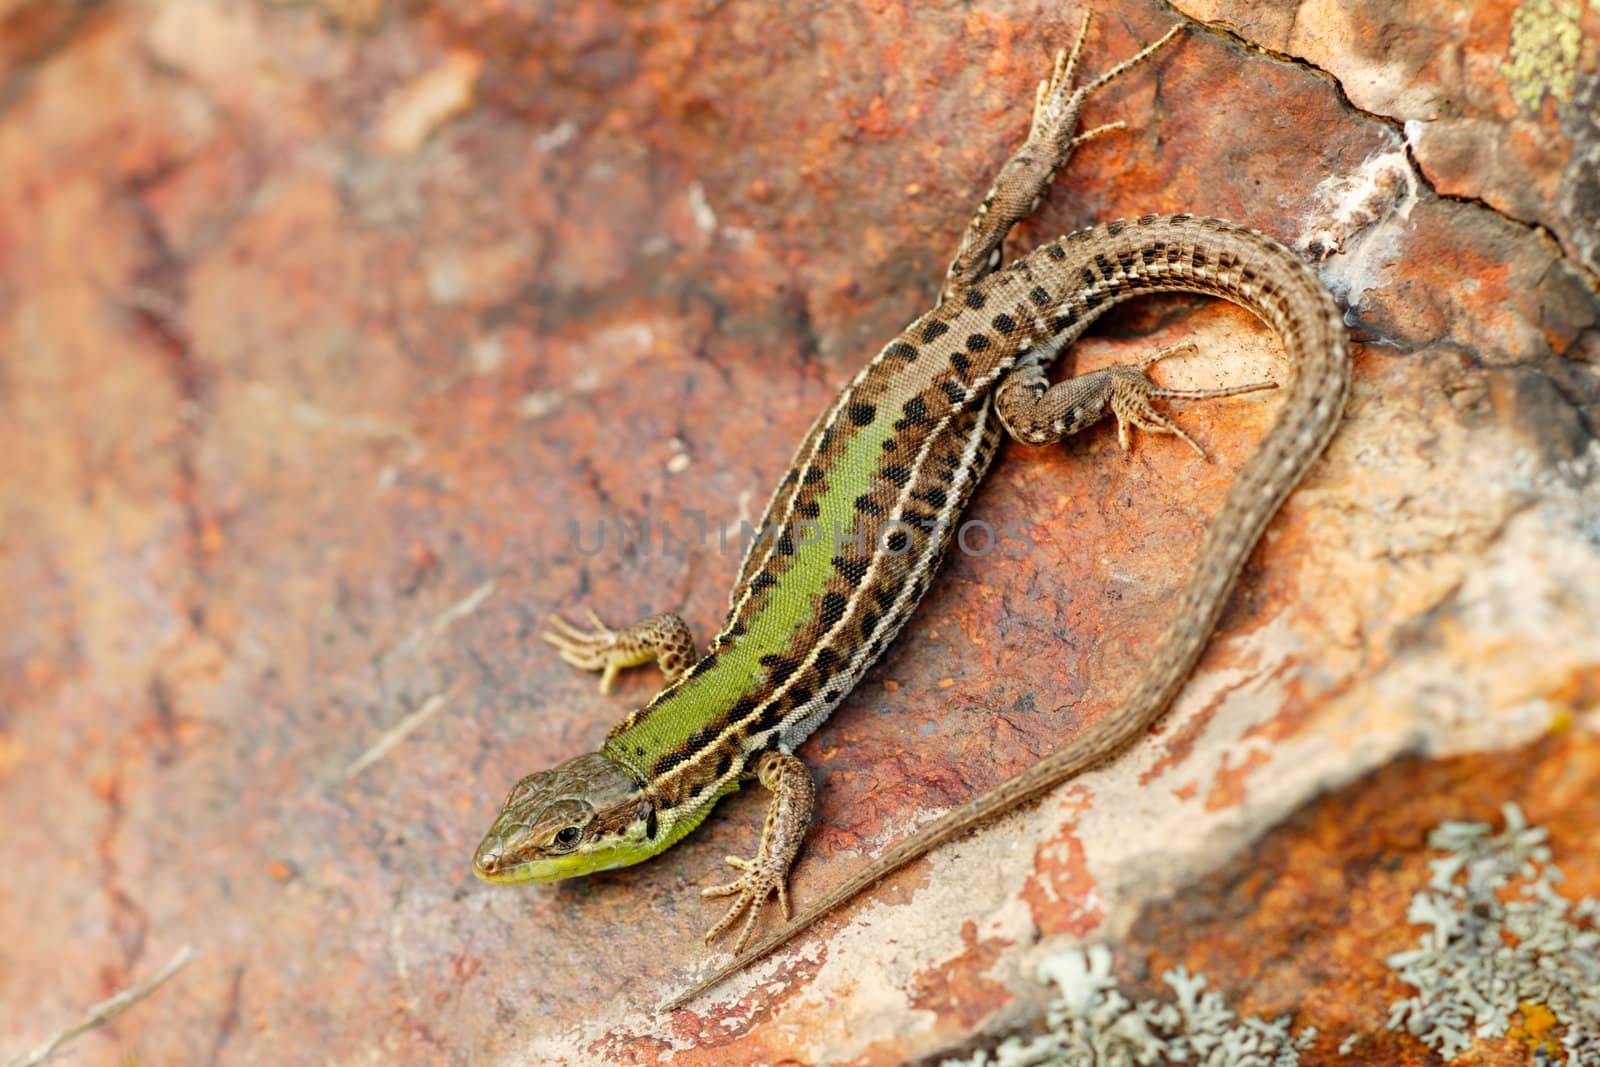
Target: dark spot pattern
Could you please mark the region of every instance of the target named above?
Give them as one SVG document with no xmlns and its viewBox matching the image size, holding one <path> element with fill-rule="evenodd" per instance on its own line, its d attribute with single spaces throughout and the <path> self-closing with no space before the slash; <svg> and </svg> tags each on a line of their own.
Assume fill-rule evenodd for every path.
<svg viewBox="0 0 1600 1067">
<path fill-rule="evenodd" d="M 688 760 L 692 753 L 687 749 L 679 749 L 668 753 L 657 760 L 652 768 L 652 776 L 657 777 L 667 774 L 680 764 Z"/>
<path fill-rule="evenodd" d="M 847 599 L 840 592 L 830 591 L 823 597 L 819 617 L 824 624 L 830 626 L 843 619 L 847 606 Z"/>
<path fill-rule="evenodd" d="M 903 417 L 895 423 L 894 429 L 901 430 L 913 425 L 919 425 L 925 423 L 928 419 L 926 404 L 921 396 L 910 398 L 902 408 Z"/>
<path fill-rule="evenodd" d="M 871 562 L 866 557 L 848 558 L 835 556 L 832 561 L 832 565 L 845 579 L 853 584 L 863 581 Z"/>
</svg>

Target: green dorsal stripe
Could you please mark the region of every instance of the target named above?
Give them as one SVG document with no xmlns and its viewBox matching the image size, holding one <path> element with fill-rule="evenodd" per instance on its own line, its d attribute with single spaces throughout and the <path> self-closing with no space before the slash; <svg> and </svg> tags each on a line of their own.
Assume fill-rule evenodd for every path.
<svg viewBox="0 0 1600 1067">
<path fill-rule="evenodd" d="M 883 442 L 896 434 L 894 419 L 881 411 L 870 424 L 852 427 L 843 449 L 833 451 L 834 462 L 827 470 L 828 487 L 820 499 L 819 538 L 811 544 L 799 545 L 789 567 L 780 574 L 758 611 L 749 618 L 747 632 L 719 654 L 715 665 L 668 691 L 642 718 L 608 738 L 604 752 L 648 777 L 656 759 L 690 748 L 690 740 L 743 698 L 758 698 L 768 690 L 762 656 L 783 654 L 796 646 L 795 634 L 803 628 L 820 627 L 820 602 L 835 571 L 831 561 L 836 552 L 834 529 L 848 537 L 859 516 L 853 502 L 872 488 L 872 477 L 883 455 Z M 815 463 L 826 466 L 831 457 L 819 454 Z M 869 522 L 863 529 L 868 538 L 876 532 Z"/>
</svg>

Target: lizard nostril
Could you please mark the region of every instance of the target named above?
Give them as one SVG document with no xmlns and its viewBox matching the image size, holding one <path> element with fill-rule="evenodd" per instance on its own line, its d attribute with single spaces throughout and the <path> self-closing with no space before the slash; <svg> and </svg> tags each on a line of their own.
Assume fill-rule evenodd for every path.
<svg viewBox="0 0 1600 1067">
<path fill-rule="evenodd" d="M 480 856 L 478 860 L 478 868 L 485 873 L 494 873 L 499 869 L 500 858 L 497 854 L 489 853 Z"/>
</svg>

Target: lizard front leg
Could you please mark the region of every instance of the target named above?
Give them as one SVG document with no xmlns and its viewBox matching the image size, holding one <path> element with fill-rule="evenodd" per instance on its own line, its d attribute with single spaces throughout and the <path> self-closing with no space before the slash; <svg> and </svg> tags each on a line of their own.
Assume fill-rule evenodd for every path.
<svg viewBox="0 0 1600 1067">
<path fill-rule="evenodd" d="M 788 753 L 767 751 L 756 760 L 755 769 L 757 780 L 773 794 L 754 861 L 728 856 L 725 862 L 747 873 L 733 882 L 702 889 L 702 897 L 738 895 L 729 910 L 705 935 L 708 943 L 730 927 L 743 912 L 749 912 L 732 951 L 737 954 L 747 943 L 762 905 L 775 891 L 785 922 L 791 916 L 786 884 L 788 873 L 808 829 L 815 798 L 815 785 L 803 761 Z"/>
<path fill-rule="evenodd" d="M 608 627 L 591 611 L 589 615 L 592 629 L 585 630 L 558 616 L 549 617 L 550 629 L 540 636 L 556 648 L 564 661 L 580 669 L 601 672 L 600 691 L 609 692 L 616 675 L 622 669 L 656 661 L 669 684 L 677 680 L 694 662 L 696 647 L 689 627 L 678 615 L 669 612 L 659 613 L 619 630 Z"/>
<path fill-rule="evenodd" d="M 1017 440 L 1033 445 L 1051 444 L 1091 426 L 1110 413 L 1117 421 L 1119 443 L 1124 452 L 1131 450 L 1131 428 L 1174 435 L 1182 439 L 1204 459 L 1207 453 L 1183 430 L 1150 404 L 1151 398 L 1212 399 L 1277 387 L 1275 382 L 1267 381 L 1207 390 L 1177 390 L 1157 386 L 1145 373 L 1154 364 L 1173 355 L 1192 353 L 1196 346 L 1186 343 L 1160 350 L 1136 365 L 1117 365 L 1079 375 L 1050 386 L 1038 361 L 1012 371 L 996 392 L 996 411 L 1007 432 Z"/>
</svg>

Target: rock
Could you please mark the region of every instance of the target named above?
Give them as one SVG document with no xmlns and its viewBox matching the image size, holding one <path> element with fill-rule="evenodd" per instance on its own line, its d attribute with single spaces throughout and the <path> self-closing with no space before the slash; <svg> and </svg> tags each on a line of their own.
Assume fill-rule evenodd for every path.
<svg viewBox="0 0 1600 1067">
<path fill-rule="evenodd" d="M 755 517 L 813 417 L 873 350 L 931 302 L 964 219 L 1026 127 L 1034 85 L 1081 15 L 1001 2 L 973 11 L 890 4 L 822 6 L 808 19 L 760 5 L 467 3 L 4 6 L 0 10 L 0 573 L 13 610 L 0 643 L 1 934 L 0 1059 L 12 1058 L 193 942 L 203 954 L 154 996 L 72 1047 L 94 1063 L 899 1062 L 985 1046 L 1044 1012 L 1038 962 L 1079 944 L 1109 942 L 1130 985 L 1182 962 L 1239 1010 L 1318 1028 L 1301 1063 L 1332 1062 L 1346 1039 L 1391 1061 L 1432 1055 L 1383 1021 L 1403 990 L 1380 962 L 1416 939 L 1404 903 L 1428 883 L 1426 831 L 1444 818 L 1492 820 L 1507 800 L 1545 827 L 1574 898 L 1597 893 L 1593 826 L 1600 694 L 1600 321 L 1595 124 L 1600 10 L 1570 0 L 1296 9 L 1189 2 L 1183 38 L 1090 103 L 1085 123 L 1128 123 L 1078 152 L 1015 249 L 1096 220 L 1176 210 L 1235 218 L 1316 254 L 1356 339 L 1354 392 L 1334 444 L 1269 529 L 1204 660 L 1170 714 L 1126 756 L 889 880 L 769 961 L 670 1018 L 653 1009 L 716 959 L 699 938 L 717 912 L 697 891 L 757 843 L 764 800 L 749 789 L 657 861 L 575 882 L 504 889 L 471 879 L 471 851 L 508 787 L 525 772 L 592 748 L 660 679 L 633 670 L 608 699 L 534 638 L 545 614 L 593 608 L 614 621 L 671 608 L 711 635 L 739 563 L 738 519 Z M 791 888 L 804 902 L 925 819 L 1028 765 L 1111 711 L 1143 666 L 1208 519 L 1276 404 L 1267 394 L 1176 410 L 1215 461 L 1200 464 L 1181 442 L 1143 436 L 1125 458 L 1106 429 L 1050 451 L 1006 445 L 969 517 L 1019 535 L 987 553 L 956 553 L 897 643 L 801 754 L 821 785 L 819 815 Z M 1276 339 L 1237 307 L 1172 297 L 1120 308 L 1074 350 L 1082 370 L 1192 339 L 1201 352 L 1161 370 L 1180 387 L 1287 374 Z M 1101 13 L 1085 50 L 1092 75 L 1165 32 L 1171 13 L 1133 1 Z M 663 551 L 663 522 L 679 537 L 706 528 L 687 550 Z"/>
</svg>

